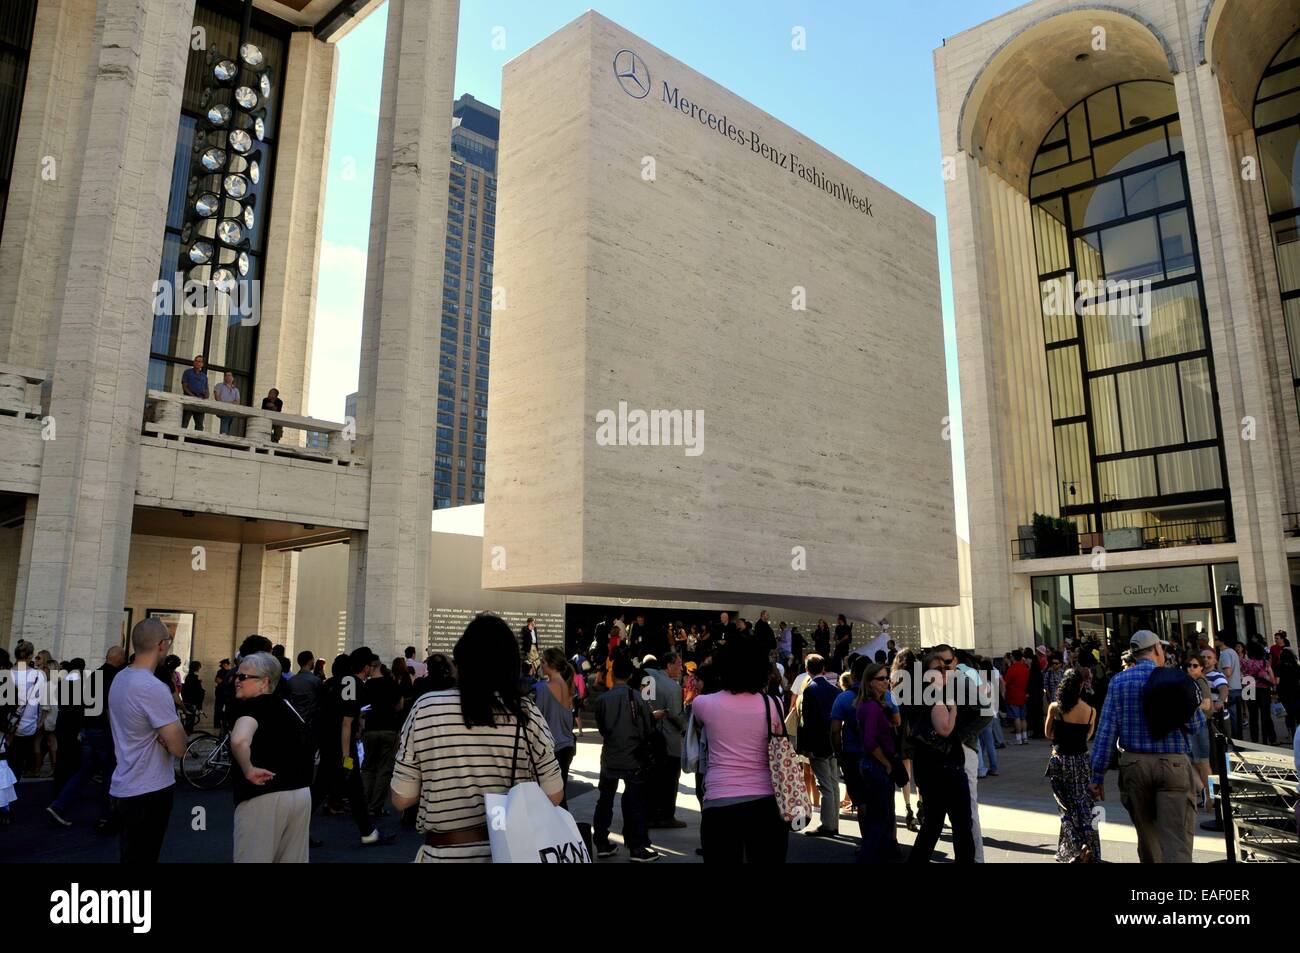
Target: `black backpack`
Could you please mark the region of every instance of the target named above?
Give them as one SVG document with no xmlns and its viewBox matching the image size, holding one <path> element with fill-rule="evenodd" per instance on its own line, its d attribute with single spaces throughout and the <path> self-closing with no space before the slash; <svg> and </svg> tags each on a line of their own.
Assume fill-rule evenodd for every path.
<svg viewBox="0 0 1300 953">
<path fill-rule="evenodd" d="M 1200 690 L 1193 679 L 1182 668 L 1158 667 L 1150 675 L 1142 691 L 1142 703 L 1148 729 L 1153 739 L 1160 739 L 1185 726 L 1191 720 L 1202 701 Z"/>
</svg>

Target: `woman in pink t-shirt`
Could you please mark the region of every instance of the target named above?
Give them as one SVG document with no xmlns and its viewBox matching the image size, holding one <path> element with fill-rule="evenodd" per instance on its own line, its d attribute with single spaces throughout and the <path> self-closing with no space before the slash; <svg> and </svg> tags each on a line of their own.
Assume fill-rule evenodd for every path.
<svg viewBox="0 0 1300 953">
<path fill-rule="evenodd" d="M 780 734 L 784 715 L 779 702 L 763 694 L 769 676 L 769 663 L 763 647 L 746 638 L 730 639 L 714 654 L 714 669 L 722 691 L 697 697 L 692 704 L 695 721 L 704 728 L 708 746 L 708 766 L 704 781 L 701 841 L 706 862 L 785 862 L 788 844 L 788 825 L 782 820 L 773 789 L 768 758 L 769 731 Z"/>
</svg>

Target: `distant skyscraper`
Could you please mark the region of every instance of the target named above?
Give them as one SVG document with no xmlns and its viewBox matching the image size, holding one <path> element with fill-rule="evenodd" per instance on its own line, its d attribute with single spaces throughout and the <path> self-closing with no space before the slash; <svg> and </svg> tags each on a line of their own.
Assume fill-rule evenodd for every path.
<svg viewBox="0 0 1300 953">
<path fill-rule="evenodd" d="M 488 364 L 490 338 L 496 202 L 496 166 L 500 112 L 465 94 L 453 106 L 452 149 L 441 316 L 434 494 L 434 508 L 483 502 L 487 412 Z"/>
</svg>

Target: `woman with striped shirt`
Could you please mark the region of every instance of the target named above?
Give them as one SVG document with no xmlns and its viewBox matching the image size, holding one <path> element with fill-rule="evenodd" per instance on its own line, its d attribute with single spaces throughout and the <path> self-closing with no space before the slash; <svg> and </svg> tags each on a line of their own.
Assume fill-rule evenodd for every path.
<svg viewBox="0 0 1300 953">
<path fill-rule="evenodd" d="M 415 862 L 491 862 L 484 794 L 508 792 L 515 783 L 536 780 L 555 805 L 563 799 L 564 787 L 552 737 L 545 720 L 521 680 L 520 646 L 508 625 L 495 615 L 481 614 L 468 625 L 453 654 L 457 672 L 457 687 L 423 694 L 413 706 L 401 733 L 391 785 L 392 801 L 399 811 L 418 804 L 417 828 L 426 838 Z"/>
</svg>

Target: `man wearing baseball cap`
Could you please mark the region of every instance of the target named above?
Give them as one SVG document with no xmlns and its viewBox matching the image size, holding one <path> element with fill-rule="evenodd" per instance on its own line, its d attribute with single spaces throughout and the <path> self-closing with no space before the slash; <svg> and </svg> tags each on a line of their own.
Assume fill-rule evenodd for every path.
<svg viewBox="0 0 1300 953">
<path fill-rule="evenodd" d="M 1152 675 L 1165 666 L 1167 645 L 1153 631 L 1141 630 L 1132 634 L 1129 647 L 1134 663 L 1110 681 L 1092 753 L 1090 792 L 1097 801 L 1104 800 L 1104 777 L 1115 749 L 1119 747 L 1119 795 L 1137 830 L 1140 862 L 1171 863 L 1191 863 L 1196 806 L 1196 784 L 1190 759 L 1190 737 L 1206 723 L 1199 708 L 1194 709 L 1188 723 L 1158 738 L 1152 734 L 1142 696 Z"/>
</svg>

